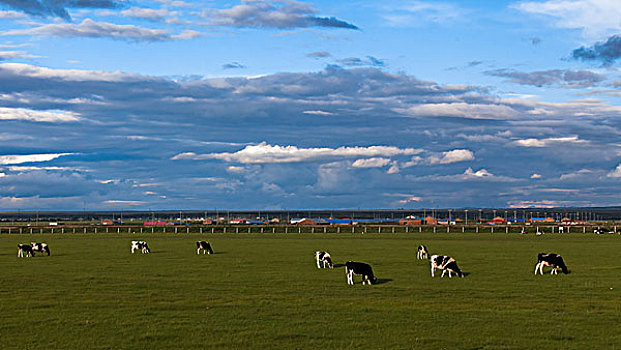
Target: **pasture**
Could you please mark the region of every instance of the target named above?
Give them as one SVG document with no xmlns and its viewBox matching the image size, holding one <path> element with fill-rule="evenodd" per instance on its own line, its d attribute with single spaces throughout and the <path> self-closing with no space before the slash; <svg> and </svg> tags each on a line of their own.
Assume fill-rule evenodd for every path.
<svg viewBox="0 0 621 350">
<path fill-rule="evenodd" d="M 621 239 L 618 235 L 566 234 L 544 235 L 436 233 L 382 234 L 92 234 L 0 235 L 0 348 L 111 349 L 149 348 L 154 349 L 240 348 L 270 349 L 341 348 L 385 349 L 572 349 L 621 347 L 621 332 L 616 327 L 621 324 Z M 467 275 L 464 279 L 431 277 L 428 260 L 416 260 L 416 248 L 423 242 L 433 254 L 451 255 Z M 538 252 L 561 253 L 571 271 L 570 275 L 535 276 L 533 272 Z M 343 264 L 349 259 L 371 263 L 380 283 L 373 286 L 362 286 L 358 276 L 354 286 L 347 285 Z M 49 244 L 52 255 L 17 259 L 17 244 L 40 240 Z M 317 270 L 313 255 L 316 250 L 329 251 L 336 266 L 334 270 Z M 146 239 L 153 253 L 130 255 L 130 240 Z M 196 240 L 209 240 L 216 254 L 196 255 Z"/>
</svg>

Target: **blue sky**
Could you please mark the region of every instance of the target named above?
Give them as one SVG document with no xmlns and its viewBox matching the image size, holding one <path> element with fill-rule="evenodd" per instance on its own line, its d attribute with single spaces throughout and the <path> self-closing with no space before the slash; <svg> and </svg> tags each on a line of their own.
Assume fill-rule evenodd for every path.
<svg viewBox="0 0 621 350">
<path fill-rule="evenodd" d="M 621 73 L 621 3 L 609 0 L 489 1 L 234 1 L 0 0 L 0 209 L 126 210 L 131 209 L 214 209 L 415 208 L 599 206 L 621 205 Z"/>
</svg>

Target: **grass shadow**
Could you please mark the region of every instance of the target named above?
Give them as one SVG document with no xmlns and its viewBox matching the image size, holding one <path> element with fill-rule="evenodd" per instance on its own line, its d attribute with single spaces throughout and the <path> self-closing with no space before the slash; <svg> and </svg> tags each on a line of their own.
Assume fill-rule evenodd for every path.
<svg viewBox="0 0 621 350">
<path fill-rule="evenodd" d="M 378 278 L 376 283 L 375 284 L 375 285 L 379 285 L 388 283 L 393 281 L 393 279 L 382 278 Z"/>
</svg>

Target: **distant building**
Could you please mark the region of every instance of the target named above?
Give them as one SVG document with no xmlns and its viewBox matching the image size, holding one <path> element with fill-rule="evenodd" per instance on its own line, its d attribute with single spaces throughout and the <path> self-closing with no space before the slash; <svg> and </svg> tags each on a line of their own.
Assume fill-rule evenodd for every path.
<svg viewBox="0 0 621 350">
<path fill-rule="evenodd" d="M 154 222 L 149 221 L 145 221 L 144 224 L 144 226 L 161 226 L 168 225 L 168 223 L 164 221 L 152 221 Z"/>
<path fill-rule="evenodd" d="M 112 225 L 114 224 L 112 220 L 108 219 L 103 220 L 101 221 L 101 225 Z"/>
<path fill-rule="evenodd" d="M 496 217 L 489 221 L 488 220 L 488 224 L 496 225 L 497 224 L 503 224 L 507 222 L 501 217 Z"/>
</svg>

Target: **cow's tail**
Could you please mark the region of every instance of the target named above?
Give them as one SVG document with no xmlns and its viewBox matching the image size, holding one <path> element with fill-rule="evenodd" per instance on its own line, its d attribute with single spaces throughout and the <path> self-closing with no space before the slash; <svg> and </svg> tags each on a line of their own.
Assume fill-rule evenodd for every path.
<svg viewBox="0 0 621 350">
<path fill-rule="evenodd" d="M 333 263 L 330 257 L 325 257 L 324 259 L 328 264 L 330 268 L 333 268 Z"/>
</svg>

